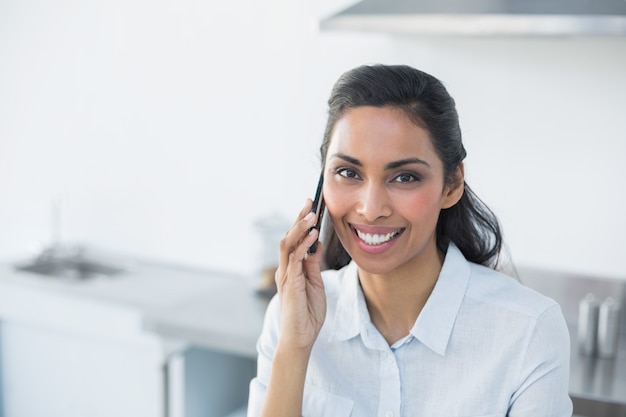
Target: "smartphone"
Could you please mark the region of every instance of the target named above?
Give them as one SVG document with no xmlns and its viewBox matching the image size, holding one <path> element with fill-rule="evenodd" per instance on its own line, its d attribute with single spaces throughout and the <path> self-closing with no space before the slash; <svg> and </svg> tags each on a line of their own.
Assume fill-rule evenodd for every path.
<svg viewBox="0 0 626 417">
<path fill-rule="evenodd" d="M 325 205 L 322 192 L 323 186 L 323 172 L 320 176 L 316 191 L 311 210 L 316 213 L 317 219 L 316 223 L 311 230 L 314 229 L 320 230 L 322 222 L 322 218 L 325 210 Z M 308 252 L 309 254 L 313 254 L 317 251 L 318 240 L 309 247 Z"/>
</svg>

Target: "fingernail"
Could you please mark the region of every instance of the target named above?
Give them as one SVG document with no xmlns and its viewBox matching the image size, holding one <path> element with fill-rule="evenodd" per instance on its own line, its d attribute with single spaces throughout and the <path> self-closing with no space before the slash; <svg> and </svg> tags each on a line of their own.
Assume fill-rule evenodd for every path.
<svg viewBox="0 0 626 417">
<path fill-rule="evenodd" d="M 309 212 L 304 218 L 305 221 L 309 221 L 310 220 L 314 217 L 314 213 L 313 212 Z"/>
</svg>

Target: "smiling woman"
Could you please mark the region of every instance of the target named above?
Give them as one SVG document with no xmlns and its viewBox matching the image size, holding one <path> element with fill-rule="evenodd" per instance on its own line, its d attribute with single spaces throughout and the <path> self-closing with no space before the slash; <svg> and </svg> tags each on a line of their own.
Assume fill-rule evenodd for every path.
<svg viewBox="0 0 626 417">
<path fill-rule="evenodd" d="M 495 216 L 475 195 L 464 181 L 463 164 L 466 155 L 454 101 L 440 82 L 430 75 L 422 72 L 411 73 L 411 68 L 396 68 L 396 76 L 404 82 L 399 84 L 391 72 L 376 75 L 357 70 L 345 73 L 337 82 L 329 101 L 329 116 L 321 149 L 322 160 L 326 161 L 331 145 L 333 136 L 342 134 L 346 121 L 342 121 L 346 113 L 369 106 L 386 107 L 404 122 L 385 126 L 389 129 L 395 128 L 412 130 L 421 145 L 431 153 L 432 166 L 423 160 L 413 156 L 427 168 L 444 170 L 440 174 L 447 186 L 464 185 L 458 206 L 453 203 L 441 212 L 442 219 L 437 228 L 439 249 L 445 251 L 449 241 L 455 241 L 469 261 L 496 267 L 502 245 L 502 239 L 499 224 Z M 350 258 L 334 235 L 332 227 L 328 237 L 329 247 L 325 259 L 328 267 L 337 269 L 347 264 Z M 404 154 L 398 149 L 400 161 L 389 162 L 391 168 L 405 162 L 408 154 Z M 377 132 L 381 141 L 389 134 L 402 135 L 402 131 Z M 379 142 L 377 151 L 390 148 L 390 142 Z M 374 85 L 372 77 L 379 77 Z M 419 144 L 410 142 L 414 147 Z"/>
<path fill-rule="evenodd" d="M 280 258 L 276 278 L 278 294 L 269 305 L 258 345 L 258 374 L 251 384 L 248 416 L 433 416 L 571 416 L 572 404 L 568 395 L 569 333 L 558 303 L 525 287 L 516 280 L 496 270 L 502 242 L 498 219 L 474 194 L 464 180 L 464 150 L 454 101 L 439 80 L 412 67 L 375 65 L 355 68 L 338 79 L 329 99 L 330 112 L 321 149 L 324 181 L 323 193 L 329 217 L 322 249 L 310 255 L 306 250 L 319 236 L 312 227 L 317 221 L 309 200 L 280 244 Z"/>
<path fill-rule="evenodd" d="M 383 273 L 402 269 L 411 274 L 415 274 L 415 268 L 424 265 L 422 253 L 429 251 L 429 258 L 437 252 L 435 232 L 440 211 L 456 204 L 463 194 L 462 164 L 450 175 L 455 178 L 445 181 L 444 167 L 434 148 L 426 130 L 412 122 L 404 112 L 392 106 L 379 107 L 369 106 L 360 106 L 346 111 L 333 130 L 326 156 L 326 181 L 324 189 L 324 195 L 338 239 L 351 258 L 371 273 Z"/>
</svg>

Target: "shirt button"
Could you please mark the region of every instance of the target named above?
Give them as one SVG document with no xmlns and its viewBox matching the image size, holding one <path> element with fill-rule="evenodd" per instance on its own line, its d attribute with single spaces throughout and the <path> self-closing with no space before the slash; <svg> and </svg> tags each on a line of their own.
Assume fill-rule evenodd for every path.
<svg viewBox="0 0 626 417">
<path fill-rule="evenodd" d="M 393 417 L 394 415 L 395 414 L 391 411 L 387 411 L 385 415 L 387 417 Z"/>
</svg>

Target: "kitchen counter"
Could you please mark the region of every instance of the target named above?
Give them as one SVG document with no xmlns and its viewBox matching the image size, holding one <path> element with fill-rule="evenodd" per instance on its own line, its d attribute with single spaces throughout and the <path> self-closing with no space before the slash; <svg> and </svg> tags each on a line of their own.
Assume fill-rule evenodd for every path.
<svg viewBox="0 0 626 417">
<path fill-rule="evenodd" d="M 204 348 L 220 350 L 250 358 L 256 359 L 256 342 L 261 331 L 267 301 L 256 295 L 252 288 L 239 280 L 221 280 L 211 290 L 187 299 L 177 305 L 147 314 L 144 320 L 144 325 L 147 330 L 154 332 L 165 338 Z"/>
<path fill-rule="evenodd" d="M 153 262 L 125 261 L 126 273 L 107 277 L 98 277 L 81 280 L 65 279 L 18 271 L 10 264 L 0 265 L 0 318 L 15 317 L 30 320 L 50 320 L 49 313 L 32 308 L 32 301 L 26 302 L 20 296 L 56 297 L 94 303 L 104 307 L 109 306 L 136 316 L 137 327 L 170 341 L 216 349 L 255 358 L 256 339 L 260 333 L 267 301 L 256 294 L 250 282 L 246 277 L 226 271 L 201 270 Z"/>
<path fill-rule="evenodd" d="M 570 373 L 570 395 L 577 398 L 598 401 L 626 406 L 626 338 L 623 333 L 619 342 L 619 348 L 616 357 L 612 359 L 607 359 L 579 354 L 576 338 L 577 330 L 574 326 L 570 328 L 572 351 Z"/>
</svg>

